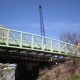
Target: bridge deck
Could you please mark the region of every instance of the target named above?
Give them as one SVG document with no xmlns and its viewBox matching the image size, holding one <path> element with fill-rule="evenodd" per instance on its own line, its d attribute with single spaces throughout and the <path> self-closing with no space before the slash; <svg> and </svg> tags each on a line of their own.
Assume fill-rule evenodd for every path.
<svg viewBox="0 0 80 80">
<path fill-rule="evenodd" d="M 2 33 L 0 36 L 0 48 L 5 48 L 10 49 L 8 48 L 13 49 L 17 49 L 21 50 L 19 49 L 23 50 L 21 49 L 40 53 L 45 53 L 45 54 L 49 53 L 51 55 L 57 54 L 60 55 L 58 54 L 67 55 L 71 54 L 73 56 L 77 55 L 77 57 L 80 57 L 80 52 L 78 50 L 78 46 L 65 42 L 58 40 L 47 37 L 45 37 L 38 35 L 25 32 L 14 30 L 6 28 L 4 28 L 0 27 L 0 32 L 3 31 L 1 32 L 6 32 L 6 35 Z M 44 39 L 46 41 L 44 44 Z"/>
</svg>

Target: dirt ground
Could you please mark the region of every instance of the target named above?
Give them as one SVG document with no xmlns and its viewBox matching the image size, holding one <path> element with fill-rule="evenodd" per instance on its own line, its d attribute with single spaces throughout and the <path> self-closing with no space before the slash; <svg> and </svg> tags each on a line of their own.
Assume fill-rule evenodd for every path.
<svg viewBox="0 0 80 80">
<path fill-rule="evenodd" d="M 64 63 L 62 63 L 52 68 L 51 70 L 45 69 L 41 71 L 40 70 L 40 75 L 38 79 L 36 80 L 44 80 L 46 76 L 47 77 L 50 77 L 51 79 L 52 80 L 67 80 L 67 78 L 68 78 L 72 75 L 79 75 L 80 77 L 80 64 L 75 63 L 72 61 L 67 61 Z"/>
</svg>

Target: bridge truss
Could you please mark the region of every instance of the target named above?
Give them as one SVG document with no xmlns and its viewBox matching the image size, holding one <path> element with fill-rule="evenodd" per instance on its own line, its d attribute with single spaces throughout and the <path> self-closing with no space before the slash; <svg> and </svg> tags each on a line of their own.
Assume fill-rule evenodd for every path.
<svg viewBox="0 0 80 80">
<path fill-rule="evenodd" d="M 24 56 L 27 56 L 27 59 L 34 59 L 34 58 L 39 61 L 39 60 L 43 60 L 47 59 L 47 61 L 50 57 L 54 57 L 56 55 L 62 55 L 66 56 L 70 55 L 80 57 L 80 53 L 78 49 L 79 47 L 76 45 L 75 45 L 65 42 L 51 38 L 38 35 L 26 32 L 19 31 L 11 29 L 5 28 L 0 27 L 0 32 L 3 31 L 1 32 L 6 32 L 6 34 L 4 34 L 0 35 L 0 53 L 1 55 L 5 54 L 7 54 L 5 55 L 9 57 L 5 57 L 7 58 L 11 58 L 15 56 L 16 54 L 16 59 L 20 58 L 21 56 L 22 60 L 24 58 L 25 60 Z M 44 56 L 39 59 L 39 56 L 43 56 L 42 55 Z M 46 43 L 45 45 L 44 40 L 45 38 Z M 13 55 L 12 57 L 9 56 Z M 32 57 L 33 56 L 35 57 Z"/>
</svg>

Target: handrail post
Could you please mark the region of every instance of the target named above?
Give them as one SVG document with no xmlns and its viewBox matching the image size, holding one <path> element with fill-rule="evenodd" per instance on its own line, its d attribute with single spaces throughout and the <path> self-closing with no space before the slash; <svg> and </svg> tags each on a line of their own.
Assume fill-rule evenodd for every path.
<svg viewBox="0 0 80 80">
<path fill-rule="evenodd" d="M 50 48 L 51 52 L 53 52 L 52 47 L 52 39 L 50 39 L 51 41 L 50 40 L 51 44 L 50 42 L 51 48 L 51 50 Z"/>
<path fill-rule="evenodd" d="M 66 46 L 66 54 L 68 54 L 68 46 L 67 42 L 65 42 Z"/>
<path fill-rule="evenodd" d="M 20 32 L 20 46 L 22 49 L 22 32 Z"/>
<path fill-rule="evenodd" d="M 60 40 L 58 45 L 59 49 L 59 54 L 61 52 L 60 47 Z"/>
<path fill-rule="evenodd" d="M 44 37 L 42 35 L 42 50 L 44 50 Z"/>
<path fill-rule="evenodd" d="M 33 49 L 34 37 L 34 35 L 32 35 L 32 47 L 31 45 L 32 49 Z"/>
<path fill-rule="evenodd" d="M 7 44 L 6 42 L 7 46 L 9 46 L 9 31 L 11 30 L 7 29 Z"/>
</svg>

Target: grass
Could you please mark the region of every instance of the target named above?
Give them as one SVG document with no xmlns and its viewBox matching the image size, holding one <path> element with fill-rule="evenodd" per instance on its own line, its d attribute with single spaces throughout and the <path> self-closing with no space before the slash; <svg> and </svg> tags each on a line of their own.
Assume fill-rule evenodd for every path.
<svg viewBox="0 0 80 80">
<path fill-rule="evenodd" d="M 45 79 L 41 79 L 44 80 L 52 80 L 48 75 Z"/>
<path fill-rule="evenodd" d="M 4 73 L 3 75 L 3 72 L 10 72 L 16 70 L 14 69 L 7 69 L 3 70 L 0 70 L 0 77 L 3 77 Z"/>
<path fill-rule="evenodd" d="M 7 80 L 4 78 L 2 79 L 0 80 Z"/>
<path fill-rule="evenodd" d="M 80 76 L 76 75 L 72 75 L 71 77 L 66 80 L 76 80 L 80 79 Z"/>
<path fill-rule="evenodd" d="M 4 69 L 0 70 L 0 73 L 4 72 L 2 71 L 8 72 L 10 72 L 16 69 Z"/>
<path fill-rule="evenodd" d="M 80 64 L 80 58 L 78 58 L 78 64 Z"/>
</svg>

